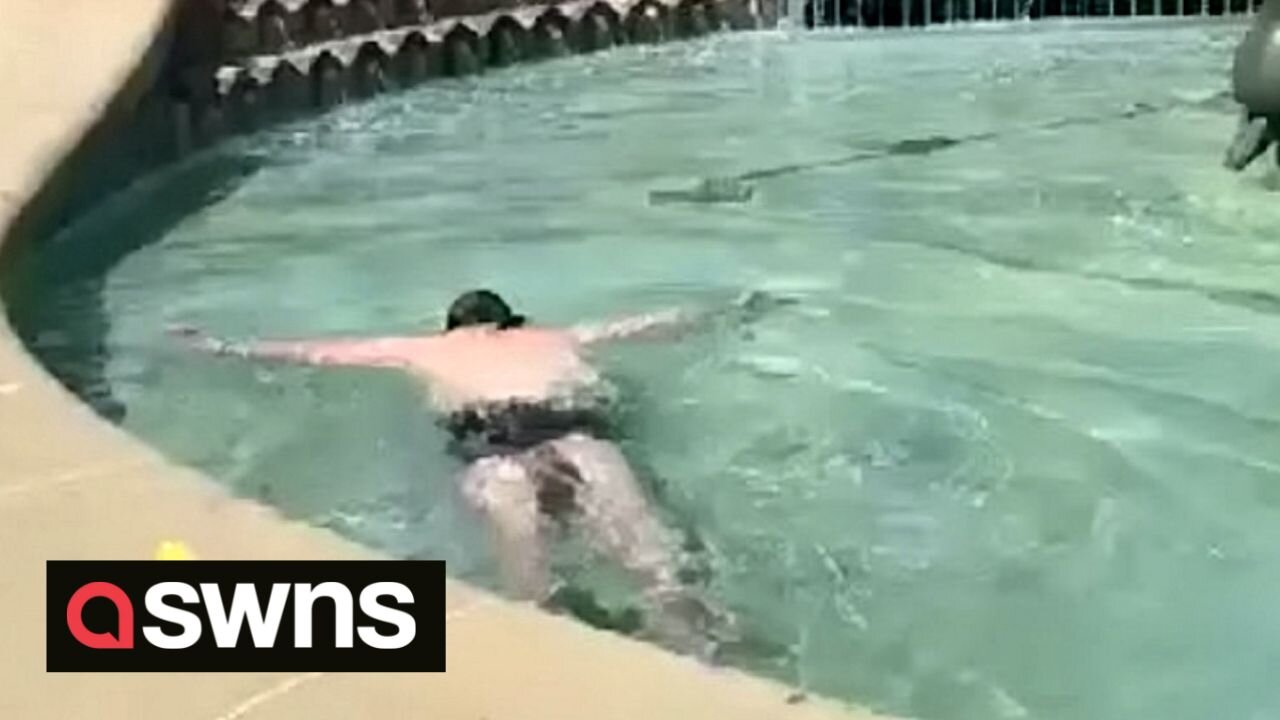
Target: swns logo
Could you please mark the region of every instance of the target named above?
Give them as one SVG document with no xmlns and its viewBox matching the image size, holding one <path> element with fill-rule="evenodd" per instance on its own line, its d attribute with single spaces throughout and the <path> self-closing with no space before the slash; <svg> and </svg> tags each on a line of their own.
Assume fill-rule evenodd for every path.
<svg viewBox="0 0 1280 720">
<path fill-rule="evenodd" d="M 51 672 L 262 671 L 445 671 L 444 611 L 445 571 L 443 561 L 198 561 L 184 562 L 134 561 L 48 561 L 46 568 L 46 669 Z"/>
</svg>

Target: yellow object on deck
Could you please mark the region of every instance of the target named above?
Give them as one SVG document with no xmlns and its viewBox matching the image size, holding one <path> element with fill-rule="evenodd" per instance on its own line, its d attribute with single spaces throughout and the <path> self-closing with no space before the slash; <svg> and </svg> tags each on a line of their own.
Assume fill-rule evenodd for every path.
<svg viewBox="0 0 1280 720">
<path fill-rule="evenodd" d="M 196 559 L 194 554 L 186 544 L 180 541 L 169 540 L 165 540 L 158 545 L 154 555 L 154 559 L 159 560 L 191 560 Z"/>
</svg>

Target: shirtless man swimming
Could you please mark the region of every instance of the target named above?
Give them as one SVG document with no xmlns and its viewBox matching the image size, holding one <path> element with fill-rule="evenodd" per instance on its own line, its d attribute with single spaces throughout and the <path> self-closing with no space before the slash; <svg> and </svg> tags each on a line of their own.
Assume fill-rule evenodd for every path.
<svg viewBox="0 0 1280 720">
<path fill-rule="evenodd" d="M 490 521 L 504 581 L 513 595 L 540 603 L 547 601 L 553 589 L 546 542 L 551 531 L 575 526 L 585 532 L 592 545 L 615 559 L 645 585 L 645 602 L 653 612 L 648 631 L 663 640 L 689 649 L 706 617 L 705 608 L 687 594 L 676 575 L 676 541 L 651 510 L 638 481 L 611 437 L 608 413 L 612 392 L 585 357 L 592 348 L 608 341 L 666 335 L 724 315 L 670 311 L 567 329 L 531 327 L 497 293 L 478 289 L 459 296 L 448 310 L 445 332 L 419 336 L 235 344 L 207 336 L 187 327 L 172 331 L 200 349 L 222 355 L 330 366 L 390 368 L 406 372 L 423 385 L 451 436 L 451 450 L 467 465 L 461 476 L 462 494 Z M 765 297 L 755 292 L 734 303 L 740 320 L 761 310 Z"/>
</svg>

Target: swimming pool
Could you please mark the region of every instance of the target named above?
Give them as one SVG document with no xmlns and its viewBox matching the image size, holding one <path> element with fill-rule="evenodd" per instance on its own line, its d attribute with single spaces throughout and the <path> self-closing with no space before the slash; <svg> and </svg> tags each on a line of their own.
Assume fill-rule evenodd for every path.
<svg viewBox="0 0 1280 720">
<path fill-rule="evenodd" d="M 1280 711 L 1280 693 L 1268 675 L 1280 638 L 1269 601 L 1280 589 L 1279 386 L 1268 362 L 1280 341 L 1275 203 L 1268 174 L 1228 175 L 1217 163 L 1235 119 L 1219 95 L 1240 25 L 1049 23 L 868 35 L 744 35 L 580 57 L 420 88 L 229 144 L 147 181 L 77 223 L 36 259 L 34 297 L 16 310 L 25 338 L 57 372 L 132 432 L 244 493 L 398 555 L 446 558 L 455 574 L 490 583 L 495 572 L 483 530 L 461 502 L 442 437 L 406 379 L 374 372 L 271 367 L 190 355 L 166 340 L 164 325 L 187 321 L 225 335 L 277 337 L 395 333 L 439 327 L 446 302 L 468 286 L 495 286 L 540 322 L 563 323 L 673 305 L 713 305 L 753 287 L 801 300 L 750 329 L 610 350 L 600 363 L 625 392 L 626 450 L 660 487 L 663 513 L 705 541 L 708 591 L 736 613 L 746 636 L 729 660 L 817 691 L 924 718 L 1268 717 Z M 650 194 L 743 175 L 756 177 L 747 203 L 650 203 Z M 609 586 L 590 566 L 580 582 Z"/>
</svg>

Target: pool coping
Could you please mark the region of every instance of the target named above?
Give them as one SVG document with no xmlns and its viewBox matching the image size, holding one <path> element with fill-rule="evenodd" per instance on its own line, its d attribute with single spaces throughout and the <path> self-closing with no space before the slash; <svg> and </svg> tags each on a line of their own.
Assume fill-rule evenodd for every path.
<svg viewBox="0 0 1280 720">
<path fill-rule="evenodd" d="M 29 356 L 0 312 L 0 547 L 5 548 L 6 570 L 0 582 L 0 611 L 9 619 L 0 630 L 0 718 L 60 718 L 83 717 L 89 708 L 96 718 L 313 718 L 375 713 L 469 719 L 574 718 L 869 718 L 873 715 L 737 671 L 711 668 L 647 645 L 561 619 L 451 580 L 447 589 L 448 672 L 441 674 L 52 674 L 44 672 L 44 562 L 49 559 L 146 559 L 161 541 L 177 538 L 207 559 L 330 559 L 376 557 L 373 553 L 324 530 L 289 521 L 267 507 L 229 495 L 196 472 L 172 464 L 153 449 L 102 420 L 59 385 Z M 109 130 L 111 121 L 156 71 L 176 0 L 6 0 L 0 36 L 0 244 L 25 242 L 42 206 L 55 202 L 83 147 Z"/>
</svg>

